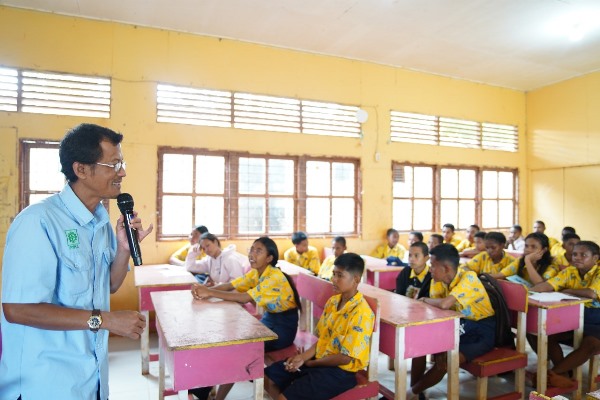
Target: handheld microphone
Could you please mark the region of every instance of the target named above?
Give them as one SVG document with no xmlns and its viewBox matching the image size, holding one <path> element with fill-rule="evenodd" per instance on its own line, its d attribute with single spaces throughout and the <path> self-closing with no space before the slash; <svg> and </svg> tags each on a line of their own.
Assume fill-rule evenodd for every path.
<svg viewBox="0 0 600 400">
<path fill-rule="evenodd" d="M 133 259 L 135 267 L 142 264 L 141 250 L 139 246 L 137 230 L 131 227 L 130 222 L 134 216 L 133 212 L 134 202 L 132 196 L 127 193 L 123 193 L 117 196 L 117 204 L 124 217 L 124 224 L 129 245 L 131 256 Z"/>
</svg>

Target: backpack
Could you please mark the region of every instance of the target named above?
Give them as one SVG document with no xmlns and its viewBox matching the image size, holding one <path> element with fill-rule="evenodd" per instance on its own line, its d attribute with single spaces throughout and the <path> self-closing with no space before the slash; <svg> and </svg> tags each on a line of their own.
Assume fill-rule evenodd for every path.
<svg viewBox="0 0 600 400">
<path fill-rule="evenodd" d="M 508 347 L 515 348 L 514 336 L 511 327 L 510 313 L 500 286 L 492 276 L 486 273 L 477 275 L 486 290 L 492 306 L 495 312 L 496 329 L 495 347 Z"/>
</svg>

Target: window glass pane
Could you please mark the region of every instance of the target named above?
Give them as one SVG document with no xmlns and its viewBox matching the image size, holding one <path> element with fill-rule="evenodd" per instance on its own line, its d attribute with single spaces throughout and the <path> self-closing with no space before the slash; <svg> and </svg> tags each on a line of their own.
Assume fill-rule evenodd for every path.
<svg viewBox="0 0 600 400">
<path fill-rule="evenodd" d="M 430 167 L 414 167 L 414 197 L 423 198 L 429 198 L 433 197 L 433 169 Z"/>
<path fill-rule="evenodd" d="M 514 197 L 513 184 L 513 174 L 514 173 L 510 172 L 503 171 L 498 173 L 498 182 L 499 198 L 507 199 L 511 199 Z"/>
<path fill-rule="evenodd" d="M 307 232 L 330 232 L 330 200 L 326 198 L 310 198 L 306 200 L 306 228 Z"/>
<path fill-rule="evenodd" d="M 269 233 L 289 233 L 293 231 L 294 204 L 292 198 L 269 198 Z"/>
<path fill-rule="evenodd" d="M 59 150 L 56 148 L 30 148 L 29 176 L 29 190 L 52 191 L 60 191 L 64 186 L 66 181 L 64 176 L 61 171 L 61 166 L 59 158 Z"/>
<path fill-rule="evenodd" d="M 512 200 L 499 200 L 499 216 L 498 227 L 510 227 L 513 223 L 514 219 L 513 212 L 514 209 Z"/>
<path fill-rule="evenodd" d="M 266 178 L 266 160 L 263 158 L 251 158 L 239 157 L 239 194 L 265 194 Z"/>
<path fill-rule="evenodd" d="M 239 233 L 256 233 L 260 234 L 265 232 L 265 198 L 240 198 L 238 201 L 238 224 Z"/>
<path fill-rule="evenodd" d="M 448 223 L 455 225 L 457 225 L 458 217 L 458 200 L 442 200 L 440 210 L 440 221 L 441 225 Z"/>
<path fill-rule="evenodd" d="M 393 225 L 395 229 L 403 231 L 410 231 L 412 228 L 412 200 L 407 200 L 393 199 Z"/>
<path fill-rule="evenodd" d="M 354 164 L 348 163 L 337 163 L 335 161 L 332 165 L 332 195 L 337 196 L 354 196 Z"/>
<path fill-rule="evenodd" d="M 354 202 L 354 198 L 334 198 L 332 201 L 332 225 L 331 232 L 354 232 L 354 214 L 355 216 Z"/>
<path fill-rule="evenodd" d="M 441 175 L 440 179 L 441 187 L 441 198 L 458 198 L 458 171 L 455 169 L 441 169 Z"/>
<path fill-rule="evenodd" d="M 498 228 L 498 202 L 495 200 L 482 200 L 482 228 Z"/>
<path fill-rule="evenodd" d="M 51 196 L 53 194 L 30 194 L 29 197 L 29 205 L 37 203 Z"/>
<path fill-rule="evenodd" d="M 414 203 L 413 219 L 414 219 L 413 229 L 422 231 L 431 230 L 433 226 L 433 204 L 432 200 L 415 200 Z"/>
<path fill-rule="evenodd" d="M 393 197 L 402 197 L 407 198 L 412 197 L 413 185 L 413 168 L 410 166 L 396 166 L 393 172 Z"/>
<path fill-rule="evenodd" d="M 209 230 L 209 232 L 219 235 L 224 233 L 224 199 L 221 197 L 210 197 L 197 197 L 195 201 L 195 214 L 194 225 L 205 225 Z"/>
<path fill-rule="evenodd" d="M 221 156 L 196 156 L 196 193 L 213 194 L 224 194 L 225 170 L 225 158 Z"/>
<path fill-rule="evenodd" d="M 162 225 L 162 233 L 166 235 L 188 235 L 191 229 L 192 205 L 192 200 L 191 196 L 174 196 L 164 195 L 162 199 L 162 211 L 161 215 Z"/>
<path fill-rule="evenodd" d="M 457 229 L 465 229 L 469 226 L 475 223 L 475 201 L 471 200 L 459 200 L 459 213 L 458 224 Z"/>
<path fill-rule="evenodd" d="M 294 195 L 294 161 L 292 160 L 273 159 L 269 161 L 269 179 L 268 190 L 269 194 L 288 195 Z"/>
<path fill-rule="evenodd" d="M 474 170 L 459 170 L 459 198 L 465 198 L 474 199 L 476 190 L 476 175 Z"/>
<path fill-rule="evenodd" d="M 164 193 L 192 193 L 193 175 L 193 155 L 173 154 L 163 154 L 162 188 Z M 188 216 L 188 221 L 186 230 L 186 234 L 189 233 L 189 220 L 191 213 Z M 165 234 L 167 233 L 163 230 Z"/>
<path fill-rule="evenodd" d="M 489 199 L 498 198 L 498 173 L 495 171 L 483 171 L 482 178 L 482 197 Z"/>
<path fill-rule="evenodd" d="M 307 195 L 315 195 L 326 196 L 330 195 L 330 162 L 312 161 L 308 161 L 306 164 L 306 191 Z"/>
</svg>

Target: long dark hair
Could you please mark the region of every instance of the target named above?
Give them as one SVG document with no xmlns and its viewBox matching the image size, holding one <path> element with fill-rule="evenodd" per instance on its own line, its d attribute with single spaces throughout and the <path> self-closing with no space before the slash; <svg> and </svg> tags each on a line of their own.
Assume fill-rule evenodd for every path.
<svg viewBox="0 0 600 400">
<path fill-rule="evenodd" d="M 262 236 L 255 240 L 254 243 L 258 242 L 264 245 L 267 251 L 268 255 L 272 256 L 272 259 L 270 263 L 271 266 L 280 269 L 277 265 L 279 258 L 279 253 L 278 248 L 275 242 L 270 238 L 266 236 Z M 300 312 L 302 309 L 300 299 L 297 290 L 293 281 L 290 276 L 285 273 L 286 272 L 281 271 L 286 278 L 293 292 L 294 299 L 298 309 Z"/>
<path fill-rule="evenodd" d="M 524 240 L 532 239 L 536 240 L 540 244 L 542 248 L 547 248 L 543 255 L 541 259 L 537 263 L 536 268 L 535 268 L 539 275 L 542 276 L 548 267 L 553 262 L 553 258 L 550 252 L 549 241 L 548 237 L 544 233 L 533 232 L 528 235 Z M 519 259 L 518 275 L 522 277 L 525 266 L 525 254 Z"/>
</svg>

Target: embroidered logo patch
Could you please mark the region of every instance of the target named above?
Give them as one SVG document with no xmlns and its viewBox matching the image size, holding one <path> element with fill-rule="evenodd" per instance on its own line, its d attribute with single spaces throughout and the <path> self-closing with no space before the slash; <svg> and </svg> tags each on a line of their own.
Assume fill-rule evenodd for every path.
<svg viewBox="0 0 600 400">
<path fill-rule="evenodd" d="M 65 232 L 67 240 L 67 244 L 70 249 L 74 249 L 79 247 L 79 239 L 78 234 L 76 229 L 71 229 L 73 230 L 65 230 Z"/>
</svg>

